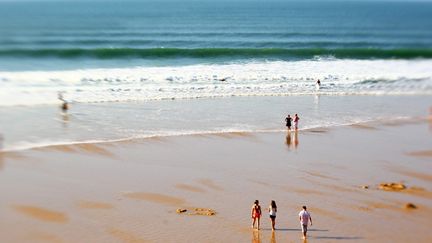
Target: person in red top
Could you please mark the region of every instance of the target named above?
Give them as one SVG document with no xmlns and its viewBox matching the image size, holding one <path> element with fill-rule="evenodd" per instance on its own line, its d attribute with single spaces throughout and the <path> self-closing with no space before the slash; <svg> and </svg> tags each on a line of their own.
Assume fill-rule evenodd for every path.
<svg viewBox="0 0 432 243">
<path fill-rule="evenodd" d="M 259 231 L 260 227 L 260 218 L 261 214 L 262 214 L 258 199 L 257 201 L 256 199 L 252 207 L 251 212 L 251 216 L 253 221 L 252 223 L 252 227 L 254 230 L 255 226 L 256 221 L 257 223 L 257 228 Z"/>
</svg>

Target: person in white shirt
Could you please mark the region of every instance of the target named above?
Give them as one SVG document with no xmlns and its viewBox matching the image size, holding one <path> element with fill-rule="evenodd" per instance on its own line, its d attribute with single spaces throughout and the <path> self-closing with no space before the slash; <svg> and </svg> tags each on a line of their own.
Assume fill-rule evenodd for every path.
<svg viewBox="0 0 432 243">
<path fill-rule="evenodd" d="M 299 218 L 301 225 L 303 236 L 304 240 L 306 237 L 307 229 L 309 220 L 312 227 L 312 219 L 310 214 L 307 210 L 306 206 L 302 206 L 303 210 L 299 212 Z"/>
</svg>

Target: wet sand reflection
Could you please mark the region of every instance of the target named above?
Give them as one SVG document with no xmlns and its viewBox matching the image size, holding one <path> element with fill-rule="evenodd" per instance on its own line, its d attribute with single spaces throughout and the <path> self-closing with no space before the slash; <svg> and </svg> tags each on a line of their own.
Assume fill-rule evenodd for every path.
<svg viewBox="0 0 432 243">
<path fill-rule="evenodd" d="M 4 139 L 2 134 L 0 132 L 0 170 L 2 170 L 4 166 L 3 150 L 3 143 Z"/>
<path fill-rule="evenodd" d="M 272 231 L 271 236 L 270 243 L 276 243 L 275 235 L 275 231 Z"/>
<path fill-rule="evenodd" d="M 252 230 L 252 243 L 261 243 L 260 234 L 261 233 L 257 230 Z"/>
<path fill-rule="evenodd" d="M 288 131 L 287 133 L 285 142 L 286 144 L 289 149 L 297 149 L 299 144 L 298 132 L 297 130 L 295 131 Z M 290 133 L 294 132 L 294 134 L 293 135 Z"/>
<path fill-rule="evenodd" d="M 428 124 L 429 122 L 429 130 L 432 134 L 432 105 L 429 109 Z"/>
</svg>

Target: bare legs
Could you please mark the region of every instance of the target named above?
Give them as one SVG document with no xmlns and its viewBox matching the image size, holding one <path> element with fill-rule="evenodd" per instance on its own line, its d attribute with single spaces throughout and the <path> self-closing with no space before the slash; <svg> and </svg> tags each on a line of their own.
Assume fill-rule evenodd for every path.
<svg viewBox="0 0 432 243">
<path fill-rule="evenodd" d="M 275 218 L 270 218 L 271 220 L 272 229 L 274 232 L 275 228 Z"/>
<path fill-rule="evenodd" d="M 259 231 L 260 227 L 260 217 L 255 217 L 253 218 L 252 229 L 256 228 L 255 227 L 255 223 L 257 222 L 257 228 Z"/>
<path fill-rule="evenodd" d="M 303 239 L 306 239 L 307 235 L 306 237 L 307 231 L 307 225 L 302 225 L 302 227 Z"/>
</svg>

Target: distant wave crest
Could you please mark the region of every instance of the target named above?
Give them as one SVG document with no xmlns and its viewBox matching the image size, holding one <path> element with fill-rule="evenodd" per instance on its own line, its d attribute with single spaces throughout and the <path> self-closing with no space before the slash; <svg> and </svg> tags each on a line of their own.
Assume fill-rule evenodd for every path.
<svg viewBox="0 0 432 243">
<path fill-rule="evenodd" d="M 70 49 L 8 49 L 0 50 L 0 56 L 5 57 L 29 57 L 36 58 L 53 57 L 65 59 L 72 58 L 118 59 L 131 58 L 215 58 L 234 57 L 242 59 L 253 58 L 305 59 L 314 58 L 318 56 L 331 56 L 337 58 L 368 59 L 403 59 L 426 58 L 432 58 L 432 48 L 414 49 L 410 48 L 388 49 L 366 48 L 345 48 L 335 49 L 313 48 L 294 49 L 274 48 L 201 48 L 191 49 L 169 48 L 150 48 L 146 49 L 124 48 L 102 48 L 88 49 L 72 48 Z"/>
</svg>

